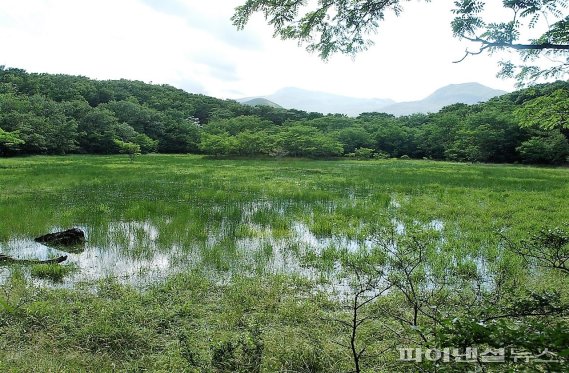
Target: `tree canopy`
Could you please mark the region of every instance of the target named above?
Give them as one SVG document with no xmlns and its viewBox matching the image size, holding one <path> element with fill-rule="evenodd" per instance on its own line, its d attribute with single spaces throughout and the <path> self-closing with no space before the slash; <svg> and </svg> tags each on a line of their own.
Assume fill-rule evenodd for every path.
<svg viewBox="0 0 569 373">
<path fill-rule="evenodd" d="M 361 159 L 393 157 L 478 162 L 514 162 L 556 164 L 567 163 L 569 154 L 568 82 L 542 84 L 501 96 L 477 105 L 456 104 L 445 107 L 440 112 L 399 117 L 383 113 L 365 113 L 356 118 L 335 114 L 326 115 L 264 106 L 252 107 L 232 101 L 192 94 L 167 86 L 125 80 L 113 81 L 98 81 L 72 76 L 28 73 L 18 69 L 4 69 L 0 67 L 0 156 L 83 153 L 106 154 L 124 153 L 133 158 L 140 153 L 199 153 L 215 156 L 311 157 L 322 158 L 345 156 Z M 68 87 L 62 92 L 59 84 Z"/>
<path fill-rule="evenodd" d="M 470 56 L 485 53 L 490 54 L 500 50 L 512 50 L 518 52 L 522 62 L 518 64 L 510 61 L 502 61 L 499 75 L 503 77 L 515 77 L 519 83 L 534 81 L 540 78 L 562 77 L 569 72 L 569 17 L 566 13 L 568 0 L 502 0 L 502 6 L 511 15 L 497 22 L 488 20 L 485 11 L 486 1 L 476 0 L 455 0 L 453 11 L 454 17 L 451 26 L 455 37 L 475 43 L 478 47 L 474 50 L 467 49 L 464 56 L 457 63 Z M 231 21 L 242 30 L 254 13 L 262 13 L 267 21 L 274 29 L 274 36 L 284 39 L 294 39 L 305 45 L 308 51 L 317 53 L 325 60 L 335 53 L 341 53 L 353 55 L 373 45 L 370 35 L 376 31 L 387 14 L 392 13 L 399 16 L 403 11 L 403 4 L 411 0 L 322 0 L 316 1 L 294 0 L 247 0 L 236 9 Z M 536 63 L 542 56 L 556 61 L 543 66 Z"/>
</svg>

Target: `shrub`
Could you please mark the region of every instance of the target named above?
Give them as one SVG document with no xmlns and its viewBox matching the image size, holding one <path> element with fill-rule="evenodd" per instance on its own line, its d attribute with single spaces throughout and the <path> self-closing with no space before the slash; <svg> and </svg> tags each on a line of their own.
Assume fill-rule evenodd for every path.
<svg viewBox="0 0 569 373">
<path fill-rule="evenodd" d="M 362 148 L 357 148 L 354 153 L 354 156 L 359 159 L 370 159 L 374 156 L 375 150 L 370 148 L 360 147 Z"/>
</svg>

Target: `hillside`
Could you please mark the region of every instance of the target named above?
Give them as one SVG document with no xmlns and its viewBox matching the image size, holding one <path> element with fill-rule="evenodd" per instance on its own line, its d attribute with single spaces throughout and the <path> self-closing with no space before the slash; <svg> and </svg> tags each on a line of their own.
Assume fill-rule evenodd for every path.
<svg viewBox="0 0 569 373">
<path fill-rule="evenodd" d="M 224 100 L 199 94 L 193 94 L 168 85 L 159 85 L 127 80 L 96 80 L 85 77 L 60 74 L 29 73 L 22 69 L 0 66 L 0 155 L 89 153 L 110 154 L 120 152 L 115 140 L 137 144 L 142 152 L 181 153 L 199 153 L 200 129 L 214 119 L 231 118 L 242 116 L 254 116 L 278 125 L 288 121 L 312 119 L 323 115 L 315 113 L 310 114 L 299 111 L 291 111 L 276 107 L 243 105 L 231 100 Z"/>
</svg>

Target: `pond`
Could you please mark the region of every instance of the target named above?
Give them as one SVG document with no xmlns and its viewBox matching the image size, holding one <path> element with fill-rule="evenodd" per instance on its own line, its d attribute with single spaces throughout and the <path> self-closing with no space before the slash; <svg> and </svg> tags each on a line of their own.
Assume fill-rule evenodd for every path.
<svg viewBox="0 0 569 373">
<path fill-rule="evenodd" d="M 354 237 L 343 234 L 322 235 L 314 233 L 305 221 L 295 220 L 273 227 L 270 222 L 258 222 L 264 219 L 261 214 L 284 216 L 286 209 L 283 204 L 275 205 L 267 201 L 254 201 L 241 204 L 240 215 L 222 216 L 227 207 L 216 206 L 212 209 L 222 214 L 220 219 L 206 223 L 187 221 L 185 225 L 168 216 L 140 221 L 112 221 L 94 226 L 78 226 L 86 234 L 86 244 L 71 249 L 50 247 L 36 242 L 30 237 L 13 237 L 0 245 L 0 252 L 15 258 L 44 260 L 64 255 L 69 257 L 63 265 L 70 265 L 77 268 L 59 282 L 54 283 L 48 280 L 32 279 L 38 284 L 47 286 L 70 287 L 81 282 L 91 282 L 110 277 L 122 283 L 143 286 L 162 280 L 172 274 L 197 267 L 207 271 L 221 279 L 229 279 L 233 274 L 292 273 L 312 278 L 320 275 L 311 268 L 303 264 L 303 258 L 308 253 L 317 254 L 329 248 L 351 251 L 370 250 L 376 243 L 374 236 L 359 235 Z M 440 220 L 434 220 L 422 225 L 429 230 L 442 231 L 445 224 Z M 405 234 L 405 223 L 394 218 L 391 222 L 397 234 Z M 0 266 L 0 281 L 5 281 L 14 265 Z M 193 235 L 195 223 L 206 231 Z M 53 227 L 50 232 L 61 231 L 63 227 Z M 360 229 L 364 231 L 366 223 L 362 221 Z M 26 266 L 16 265 L 27 273 Z"/>
</svg>

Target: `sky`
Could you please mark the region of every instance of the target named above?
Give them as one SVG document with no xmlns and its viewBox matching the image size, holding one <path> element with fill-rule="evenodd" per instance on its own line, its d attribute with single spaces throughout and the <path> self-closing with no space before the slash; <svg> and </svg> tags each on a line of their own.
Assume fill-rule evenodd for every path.
<svg viewBox="0 0 569 373">
<path fill-rule="evenodd" d="M 354 57 L 336 55 L 326 62 L 307 52 L 294 41 L 284 41 L 272 38 L 272 30 L 260 15 L 254 17 L 242 32 L 235 29 L 230 20 L 234 8 L 245 0 L 3 0 L 0 9 L 0 65 L 22 68 L 28 71 L 81 75 L 96 79 L 130 79 L 159 84 L 169 84 L 193 93 L 201 93 L 220 98 L 237 98 L 267 95 L 287 86 L 356 97 L 373 98 L 388 98 L 398 101 L 420 100 L 446 84 L 478 82 L 496 89 L 513 90 L 514 81 L 495 78 L 499 56 L 472 56 L 458 64 L 452 63 L 462 57 L 468 44 L 452 37 L 450 25 L 453 0 L 437 0 L 428 4 L 419 0 L 406 3 L 401 17 L 388 16 L 373 39 L 376 45 Z"/>
</svg>

